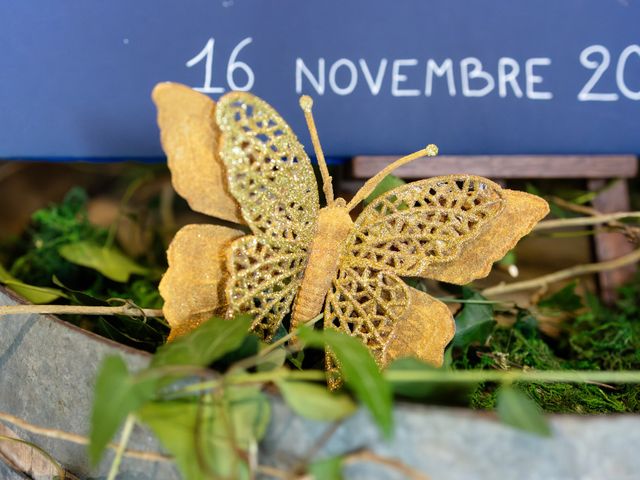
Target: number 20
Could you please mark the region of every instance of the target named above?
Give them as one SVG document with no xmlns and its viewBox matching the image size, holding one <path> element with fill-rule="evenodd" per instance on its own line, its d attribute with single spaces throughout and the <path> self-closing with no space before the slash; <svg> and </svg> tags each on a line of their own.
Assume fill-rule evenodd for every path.
<svg viewBox="0 0 640 480">
<path fill-rule="evenodd" d="M 600 79 L 609 66 L 610 62 L 610 54 L 608 49 L 601 45 L 593 45 L 584 49 L 580 55 L 580 63 L 586 68 L 595 70 L 578 95 L 578 100 L 583 101 L 617 101 L 620 96 L 616 93 L 596 93 L 592 92 L 593 88 Z M 619 91 L 626 97 L 632 100 L 640 100 L 640 90 L 636 91 L 631 90 L 627 85 L 625 81 L 625 69 L 627 61 L 632 54 L 640 55 L 640 46 L 636 45 L 629 45 L 623 50 L 618 59 L 616 70 L 616 81 Z M 591 59 L 595 53 L 601 55 L 601 62 Z"/>
</svg>

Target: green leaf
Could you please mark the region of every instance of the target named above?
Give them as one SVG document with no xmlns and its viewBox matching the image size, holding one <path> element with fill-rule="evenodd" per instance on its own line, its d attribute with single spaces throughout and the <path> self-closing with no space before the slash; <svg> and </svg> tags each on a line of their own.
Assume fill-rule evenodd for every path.
<svg viewBox="0 0 640 480">
<path fill-rule="evenodd" d="M 61 246 L 58 251 L 61 256 L 68 261 L 74 264 L 94 269 L 106 277 L 117 282 L 127 282 L 129 278 L 132 274 L 137 274 L 144 275 L 148 273 L 148 269 L 137 264 L 118 249 L 114 247 L 106 247 L 90 241 L 79 241 Z"/>
<path fill-rule="evenodd" d="M 157 384 L 155 380 L 137 380 L 128 372 L 126 364 L 120 357 L 110 356 L 105 359 L 97 375 L 91 419 L 91 425 L 89 451 L 89 457 L 92 464 L 97 464 L 105 448 L 129 413 L 135 411 L 154 396 Z"/>
<path fill-rule="evenodd" d="M 539 307 L 552 310 L 557 310 L 565 312 L 573 312 L 583 307 L 582 298 L 574 292 L 578 284 L 578 281 L 573 281 L 555 293 L 541 300 L 538 304 Z"/>
<path fill-rule="evenodd" d="M 259 440 L 263 437 L 270 418 L 270 404 L 258 387 L 231 387 L 225 389 L 222 396 L 204 396 L 202 400 L 154 402 L 146 404 L 138 413 L 139 418 L 152 429 L 163 445 L 175 458 L 176 462 L 186 480 L 195 480 L 215 478 L 249 479 L 249 471 L 246 461 L 249 450 L 256 447 Z"/>
<path fill-rule="evenodd" d="M 286 360 L 287 352 L 285 348 L 277 348 L 263 356 L 258 359 L 257 368 L 258 371 L 263 372 L 275 370 L 283 366 Z"/>
<path fill-rule="evenodd" d="M 515 265 L 517 261 L 517 256 L 515 252 L 515 250 L 511 250 L 506 253 L 504 257 L 497 262 L 499 264 L 504 266 L 508 266 Z"/>
<path fill-rule="evenodd" d="M 361 341 L 356 338 L 332 329 L 327 329 L 321 332 L 303 326 L 299 331 L 299 338 L 310 346 L 322 348 L 328 346 L 338 361 L 340 371 L 347 385 L 369 410 L 385 436 L 390 437 L 393 429 L 392 392 L 390 386 L 385 380 L 371 354 Z"/>
<path fill-rule="evenodd" d="M 343 461 L 343 457 L 339 456 L 335 456 L 313 462 L 308 467 L 307 471 L 313 480 L 341 480 L 344 478 L 342 473 Z"/>
<path fill-rule="evenodd" d="M 347 394 L 341 393 L 332 393 L 327 390 L 326 386 L 305 382 L 287 381 L 278 381 L 277 385 L 284 399 L 294 412 L 301 416 L 315 420 L 322 421 L 336 421 L 351 415 L 357 410 L 357 406 L 353 400 Z"/>
<path fill-rule="evenodd" d="M 493 315 L 493 307 L 491 304 L 479 303 L 465 303 L 461 311 L 455 318 L 456 324 L 456 331 L 453 344 L 458 347 L 464 348 L 475 342 L 483 342 L 491 331 L 495 323 Z M 463 287 L 462 291 L 464 300 L 473 300 L 486 301 L 485 297 L 469 288 Z"/>
<path fill-rule="evenodd" d="M 50 303 L 61 297 L 65 297 L 65 294 L 60 290 L 53 288 L 36 286 L 27 284 L 20 281 L 14 277 L 0 264 L 0 283 L 4 284 L 31 303 L 38 304 L 45 304 Z"/>
<path fill-rule="evenodd" d="M 227 320 L 215 317 L 205 322 L 189 333 L 159 348 L 152 360 L 151 367 L 159 367 L 167 365 L 181 365 L 206 366 L 228 353 L 233 351 L 240 347 L 249 333 L 252 320 L 248 315 L 240 315 L 231 320 Z"/>
<path fill-rule="evenodd" d="M 387 175 L 375 188 L 364 201 L 364 204 L 367 205 L 373 201 L 377 197 L 393 189 L 406 184 L 405 181 L 393 175 Z"/>
<path fill-rule="evenodd" d="M 203 406 L 199 415 L 199 404 L 194 401 L 168 401 L 164 402 L 149 402 L 138 411 L 138 416 L 142 422 L 149 426 L 164 447 L 175 459 L 177 465 L 186 480 L 196 480 L 210 478 L 207 471 L 207 465 L 201 465 L 202 460 L 198 455 L 205 442 L 201 439 L 203 427 L 198 425 L 200 421 L 204 425 L 208 425 L 212 420 L 212 406 Z M 194 433 L 199 432 L 199 437 Z"/>
<path fill-rule="evenodd" d="M 550 427 L 540 409 L 536 403 L 524 393 L 511 387 L 505 385 L 498 390 L 497 397 L 497 413 L 502 422 L 509 425 L 533 434 L 546 437 L 551 436 L 552 432 Z"/>
</svg>

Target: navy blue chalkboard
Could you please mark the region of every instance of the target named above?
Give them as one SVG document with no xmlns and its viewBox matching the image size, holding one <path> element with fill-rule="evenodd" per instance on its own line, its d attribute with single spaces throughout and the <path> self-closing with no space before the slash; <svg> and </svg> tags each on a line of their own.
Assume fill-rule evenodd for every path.
<svg viewBox="0 0 640 480">
<path fill-rule="evenodd" d="M 297 100 L 300 93 L 312 94 L 321 138 L 327 155 L 404 154 L 433 141 L 447 154 L 514 153 L 640 153 L 640 3 L 636 0 L 394 0 L 179 0 L 27 0 L 0 2 L 0 158 L 84 159 L 162 158 L 150 92 L 156 82 L 171 80 L 209 91 L 215 99 L 221 90 L 250 88 L 277 108 L 311 150 Z"/>
</svg>

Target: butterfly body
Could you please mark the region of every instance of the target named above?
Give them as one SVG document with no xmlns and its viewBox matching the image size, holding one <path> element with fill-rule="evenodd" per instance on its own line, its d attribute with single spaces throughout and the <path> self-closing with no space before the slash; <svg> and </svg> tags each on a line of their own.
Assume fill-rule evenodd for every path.
<svg viewBox="0 0 640 480">
<path fill-rule="evenodd" d="M 353 222 L 346 207 L 344 200 L 338 199 L 333 205 L 321 209 L 318 216 L 317 230 L 311 245 L 308 263 L 305 270 L 300 289 L 294 304 L 292 316 L 292 327 L 315 317 L 322 312 L 325 298 L 338 271 L 340 259 L 345 242 L 353 227 Z"/>
</svg>

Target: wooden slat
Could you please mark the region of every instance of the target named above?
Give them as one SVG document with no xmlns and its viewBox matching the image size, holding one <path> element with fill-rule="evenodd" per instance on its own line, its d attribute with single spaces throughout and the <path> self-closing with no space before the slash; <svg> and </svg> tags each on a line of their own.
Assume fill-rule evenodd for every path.
<svg viewBox="0 0 640 480">
<path fill-rule="evenodd" d="M 630 211 L 630 201 L 627 181 L 621 180 L 605 189 L 606 180 L 590 180 L 589 188 L 595 191 L 603 189 L 592 203 L 597 210 L 603 213 Z M 634 247 L 622 233 L 611 232 L 597 234 L 594 239 L 596 257 L 598 261 L 605 261 L 614 259 L 632 252 Z M 636 265 L 630 265 L 616 270 L 605 272 L 601 272 L 598 277 L 601 296 L 606 303 L 613 303 L 617 297 L 617 288 L 631 280 L 634 276 L 636 269 Z"/>
<path fill-rule="evenodd" d="M 466 173 L 489 177 L 506 179 L 517 178 L 630 178 L 638 174 L 637 157 L 633 155 L 514 155 L 482 156 L 443 156 L 417 160 L 396 170 L 394 174 L 404 178 L 422 178 L 459 173 Z M 353 177 L 358 178 L 369 178 L 400 157 L 380 156 L 358 156 L 353 159 Z"/>
</svg>

